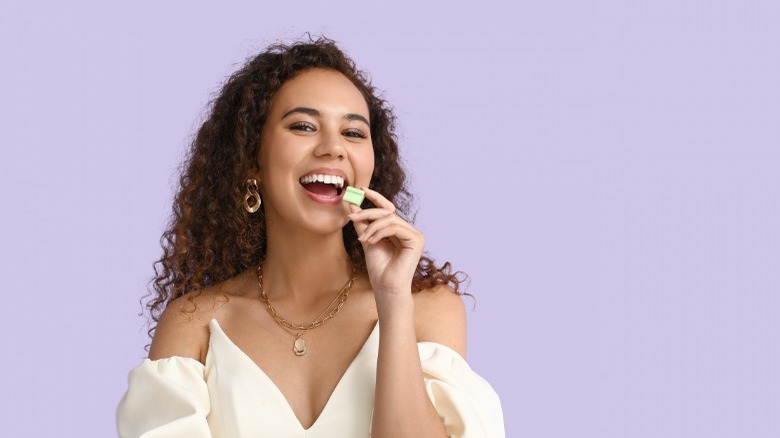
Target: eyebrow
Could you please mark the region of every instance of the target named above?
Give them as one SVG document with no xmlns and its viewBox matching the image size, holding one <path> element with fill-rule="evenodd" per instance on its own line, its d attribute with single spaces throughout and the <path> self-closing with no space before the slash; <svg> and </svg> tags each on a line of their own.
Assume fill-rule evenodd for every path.
<svg viewBox="0 0 780 438">
<path fill-rule="evenodd" d="M 282 117 L 283 119 L 295 113 L 300 113 L 308 115 L 315 117 L 320 117 L 321 115 L 320 111 L 316 109 L 307 107 L 296 107 L 286 112 Z M 352 113 L 348 113 L 343 116 L 344 119 L 352 121 L 361 121 L 370 126 L 369 120 L 363 116 L 359 114 Z"/>
</svg>

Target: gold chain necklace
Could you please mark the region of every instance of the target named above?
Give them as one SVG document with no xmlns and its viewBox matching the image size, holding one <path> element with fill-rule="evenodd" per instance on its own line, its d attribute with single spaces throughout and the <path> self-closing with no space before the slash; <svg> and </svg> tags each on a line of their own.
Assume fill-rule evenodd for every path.
<svg viewBox="0 0 780 438">
<path fill-rule="evenodd" d="M 262 264 L 258 266 L 258 284 L 260 292 L 260 300 L 265 303 L 272 317 L 283 327 L 289 330 L 296 331 L 295 336 L 296 338 L 293 344 L 293 352 L 298 356 L 304 355 L 307 351 L 305 342 L 302 336 L 310 330 L 318 327 L 322 325 L 327 321 L 337 315 L 344 304 L 356 279 L 356 270 L 354 266 L 349 280 L 334 299 L 329 304 L 326 308 L 312 323 L 305 325 L 292 323 L 280 316 L 269 300 L 262 284 Z M 340 302 L 331 310 L 331 308 L 337 300 Z"/>
</svg>

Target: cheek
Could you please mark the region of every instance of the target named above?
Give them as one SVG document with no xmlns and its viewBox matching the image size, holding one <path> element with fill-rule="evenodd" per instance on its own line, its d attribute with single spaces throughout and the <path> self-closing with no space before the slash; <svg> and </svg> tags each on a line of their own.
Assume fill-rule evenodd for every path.
<svg viewBox="0 0 780 438">
<path fill-rule="evenodd" d="M 364 154 L 360 156 L 358 170 L 359 168 L 358 178 L 359 176 L 359 184 L 363 186 L 368 186 L 370 184 L 374 170 L 374 154 L 373 149 L 369 149 L 369 151 Z"/>
<path fill-rule="evenodd" d="M 301 148 L 293 147 L 282 137 L 269 134 L 263 138 L 261 145 L 259 156 L 261 167 L 261 173 L 264 180 L 271 182 L 276 179 L 289 177 L 289 173 L 294 169 L 297 163 L 301 160 L 300 151 Z"/>
</svg>

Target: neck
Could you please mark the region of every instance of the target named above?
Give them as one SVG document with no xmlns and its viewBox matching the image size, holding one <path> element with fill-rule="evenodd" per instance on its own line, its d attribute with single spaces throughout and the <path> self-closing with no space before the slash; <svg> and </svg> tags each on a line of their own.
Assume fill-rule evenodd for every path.
<svg viewBox="0 0 780 438">
<path fill-rule="evenodd" d="M 266 252 L 262 267 L 263 277 L 263 287 L 270 299 L 278 301 L 282 300 L 306 306 L 328 299 L 332 299 L 349 279 L 352 272 L 352 263 L 345 248 L 341 231 L 326 235 L 317 234 L 298 229 L 293 230 L 280 228 L 267 223 L 266 236 Z"/>
</svg>

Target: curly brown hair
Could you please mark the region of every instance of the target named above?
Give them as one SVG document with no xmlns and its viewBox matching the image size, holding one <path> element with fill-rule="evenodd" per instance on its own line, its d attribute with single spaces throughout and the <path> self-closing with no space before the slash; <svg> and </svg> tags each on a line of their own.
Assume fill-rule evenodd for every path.
<svg viewBox="0 0 780 438">
<path fill-rule="evenodd" d="M 256 169 L 261 135 L 271 100 L 284 82 L 309 69 L 320 68 L 338 71 L 348 78 L 364 96 L 369 108 L 370 128 L 375 158 L 371 187 L 381 193 L 403 212 L 409 213 L 412 197 L 407 188 L 407 176 L 400 162 L 393 111 L 371 83 L 366 74 L 356 68 L 354 62 L 329 39 L 322 37 L 288 44 L 275 43 L 249 61 L 228 79 L 215 99 L 210 103 L 211 111 L 192 142 L 181 167 L 180 188 L 173 205 L 173 212 L 166 230 L 161 237 L 162 257 L 154 263 L 153 291 L 146 306 L 153 321 L 149 330 L 151 337 L 162 312 L 169 302 L 187 293 L 220 283 L 261 262 L 266 250 L 264 213 L 262 208 L 257 214 L 248 214 L 243 206 L 246 181 Z M 413 292 L 448 284 L 456 293 L 463 294 L 459 289 L 466 276 L 461 272 L 453 272 L 448 261 L 440 267 L 428 256 L 422 255 L 413 278 Z M 360 271 L 365 272 L 364 253 L 353 226 L 348 225 L 343 228 L 343 241 L 351 260 Z M 367 200 L 363 208 L 374 207 Z"/>
</svg>

